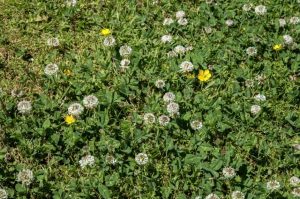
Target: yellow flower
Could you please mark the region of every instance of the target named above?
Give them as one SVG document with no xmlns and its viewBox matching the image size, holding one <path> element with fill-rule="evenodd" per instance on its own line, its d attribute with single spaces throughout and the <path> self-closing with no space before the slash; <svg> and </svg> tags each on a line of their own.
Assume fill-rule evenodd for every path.
<svg viewBox="0 0 300 199">
<path fill-rule="evenodd" d="M 110 29 L 105 28 L 100 31 L 101 35 L 106 36 L 110 34 L 111 34 L 111 33 Z"/>
<path fill-rule="evenodd" d="M 273 50 L 278 51 L 279 51 L 284 47 L 280 44 L 277 44 L 273 46 Z"/>
<path fill-rule="evenodd" d="M 75 122 L 77 120 L 74 118 L 75 117 L 71 115 L 67 115 L 65 118 L 65 122 L 70 125 L 71 124 Z"/>
<path fill-rule="evenodd" d="M 66 76 L 70 76 L 72 74 L 71 70 L 67 69 L 66 70 L 65 68 L 64 73 Z"/>
<path fill-rule="evenodd" d="M 211 77 L 212 76 L 210 71 L 208 70 L 200 70 L 198 75 L 198 79 L 201 81 L 205 81 L 204 82 L 209 80 Z"/>
</svg>

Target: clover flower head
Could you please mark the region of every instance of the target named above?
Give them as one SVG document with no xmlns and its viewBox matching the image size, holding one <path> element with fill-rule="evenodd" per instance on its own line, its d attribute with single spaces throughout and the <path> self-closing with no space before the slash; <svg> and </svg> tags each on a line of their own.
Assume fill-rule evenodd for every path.
<svg viewBox="0 0 300 199">
<path fill-rule="evenodd" d="M 18 111 L 23 114 L 28 113 L 32 110 L 32 106 L 30 101 L 24 100 L 22 101 L 20 101 L 17 106 Z"/>
<path fill-rule="evenodd" d="M 234 168 L 230 167 L 226 167 L 224 168 L 223 168 L 222 172 L 225 178 L 232 178 L 236 176 L 236 173 Z"/>
<path fill-rule="evenodd" d="M 51 76 L 57 74 L 57 73 L 59 69 L 58 65 L 56 64 L 51 63 L 47 65 L 46 66 L 44 70 L 44 73 L 49 76 Z"/>
<path fill-rule="evenodd" d="M 89 96 L 85 96 L 83 100 L 83 104 L 86 108 L 91 109 L 97 107 L 97 106 L 99 103 L 99 101 L 97 97 L 93 95 L 87 95 Z"/>
<path fill-rule="evenodd" d="M 85 155 L 87 156 L 82 157 L 80 161 L 79 162 L 81 168 L 85 168 L 87 166 L 93 166 L 95 162 L 95 160 L 94 156 L 90 155 Z"/>
<path fill-rule="evenodd" d="M 68 108 L 68 113 L 69 115 L 78 116 L 81 114 L 82 114 L 83 110 L 84 110 L 83 106 L 79 103 L 75 103 L 71 104 Z"/>
<path fill-rule="evenodd" d="M 32 182 L 34 177 L 33 176 L 33 172 L 29 169 L 24 169 L 18 173 L 17 177 L 17 181 L 21 182 L 24 185 L 29 186 Z"/>
<path fill-rule="evenodd" d="M 279 189 L 280 187 L 280 183 L 279 182 L 275 180 L 272 180 L 267 182 L 267 187 L 266 185 L 267 190 L 273 191 Z"/>
<path fill-rule="evenodd" d="M 147 164 L 147 163 L 149 159 L 147 155 L 147 154 L 144 153 L 140 153 L 135 156 L 135 160 L 138 165 L 143 165 Z"/>
</svg>

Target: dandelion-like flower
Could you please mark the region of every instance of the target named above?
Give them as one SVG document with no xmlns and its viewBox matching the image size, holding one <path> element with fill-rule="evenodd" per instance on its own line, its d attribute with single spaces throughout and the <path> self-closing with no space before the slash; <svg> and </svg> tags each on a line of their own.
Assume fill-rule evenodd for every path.
<svg viewBox="0 0 300 199">
<path fill-rule="evenodd" d="M 168 93 L 165 93 L 163 97 L 163 101 L 169 103 L 167 102 L 171 102 L 175 100 L 175 94 L 171 92 L 166 92 Z"/>
<path fill-rule="evenodd" d="M 109 164 L 114 165 L 118 162 L 117 161 L 114 156 L 110 155 L 107 155 L 106 158 L 106 162 Z"/>
<path fill-rule="evenodd" d="M 165 26 L 168 26 L 172 24 L 173 22 L 174 24 L 174 20 L 171 18 L 165 18 L 163 22 L 164 27 Z"/>
<path fill-rule="evenodd" d="M 160 79 L 155 82 L 155 86 L 160 89 L 165 87 L 165 81 Z"/>
<path fill-rule="evenodd" d="M 75 122 L 76 120 L 74 116 L 72 115 L 67 115 L 65 118 L 65 122 L 69 125 Z"/>
<path fill-rule="evenodd" d="M 294 188 L 292 192 L 292 194 L 296 197 L 300 197 L 300 187 L 296 187 L 298 188 Z"/>
<path fill-rule="evenodd" d="M 161 41 L 164 43 L 170 43 L 172 40 L 172 36 L 170 35 L 164 35 L 161 37 Z"/>
<path fill-rule="evenodd" d="M 95 108 L 98 104 L 99 102 L 97 97 L 93 95 L 87 95 L 89 96 L 85 96 L 83 100 L 83 104 L 86 108 L 90 109 Z"/>
<path fill-rule="evenodd" d="M 243 10 L 243 11 L 247 12 L 251 10 L 253 6 L 252 4 L 244 4 L 242 8 Z"/>
<path fill-rule="evenodd" d="M 226 167 L 224 168 L 223 168 L 222 172 L 225 178 L 232 178 L 236 176 L 236 173 L 234 168 L 230 167 Z"/>
<path fill-rule="evenodd" d="M 267 10 L 266 6 L 260 5 L 258 6 L 256 6 L 255 9 L 255 13 L 258 15 L 265 15 L 267 11 Z"/>
<path fill-rule="evenodd" d="M 203 126 L 202 122 L 198 120 L 195 120 L 191 122 L 190 125 L 193 130 L 200 130 Z"/>
<path fill-rule="evenodd" d="M 71 104 L 68 108 L 68 113 L 69 115 L 78 116 L 81 114 L 82 114 L 82 113 L 84 109 L 82 105 L 78 103 L 75 103 Z"/>
<path fill-rule="evenodd" d="M 168 104 L 167 107 L 167 112 L 172 116 L 180 114 L 179 113 L 179 105 L 176 103 L 174 102 L 172 102 Z"/>
<path fill-rule="evenodd" d="M 151 113 L 147 113 L 143 115 L 145 116 L 143 117 L 145 124 L 151 124 L 155 123 L 156 119 L 154 115 L 154 114 Z"/>
<path fill-rule="evenodd" d="M 292 24 L 295 25 L 299 23 L 300 22 L 300 18 L 295 16 L 296 17 L 291 17 L 289 21 L 291 25 Z"/>
<path fill-rule="evenodd" d="M 219 196 L 213 193 L 210 194 L 205 197 L 205 199 L 221 199 L 218 197 Z"/>
<path fill-rule="evenodd" d="M 245 197 L 245 195 L 240 191 L 234 191 L 234 193 L 233 191 L 231 195 L 232 199 L 244 199 Z"/>
<path fill-rule="evenodd" d="M 254 96 L 254 99 L 257 101 L 265 101 L 266 100 L 266 96 L 262 94 L 258 94 Z"/>
<path fill-rule="evenodd" d="M 80 161 L 79 162 L 81 168 L 85 168 L 87 166 L 93 166 L 95 162 L 95 160 L 94 156 L 90 155 L 85 155 L 87 156 L 82 157 Z"/>
<path fill-rule="evenodd" d="M 119 52 L 122 57 L 126 57 L 130 55 L 131 55 L 132 51 L 132 48 L 131 47 L 127 45 L 124 45 L 120 47 Z"/>
<path fill-rule="evenodd" d="M 271 191 L 272 191 L 276 190 L 280 188 L 280 183 L 279 182 L 275 180 L 270 180 L 272 181 L 267 182 L 267 184 L 266 188 Z"/>
<path fill-rule="evenodd" d="M 296 186 L 300 185 L 300 179 L 297 177 L 296 176 L 292 176 L 289 180 L 289 181 L 292 186 Z"/>
<path fill-rule="evenodd" d="M 0 188 L 0 199 L 7 199 L 8 198 L 8 194 L 7 194 L 6 190 Z"/>
<path fill-rule="evenodd" d="M 24 100 L 22 101 L 20 101 L 17 106 L 17 110 L 21 113 L 23 114 L 28 113 L 32 110 L 32 106 L 30 101 Z"/>
<path fill-rule="evenodd" d="M 169 117 L 165 115 L 161 115 L 158 119 L 160 125 L 165 126 L 170 122 L 170 118 Z"/>
<path fill-rule="evenodd" d="M 282 50 L 283 46 L 281 44 L 277 44 L 273 46 L 273 50 L 278 51 Z"/>
<path fill-rule="evenodd" d="M 107 28 L 103 28 L 105 29 L 101 29 L 100 32 L 101 35 L 106 36 L 111 34 L 111 30 Z"/>
<path fill-rule="evenodd" d="M 234 25 L 234 21 L 231 19 L 229 19 L 225 21 L 225 24 L 229 27 Z"/>
<path fill-rule="evenodd" d="M 185 18 L 182 18 L 178 19 L 177 23 L 180 25 L 184 26 L 188 24 L 188 20 Z"/>
<path fill-rule="evenodd" d="M 194 66 L 191 62 L 187 61 L 185 61 L 180 64 L 181 72 L 185 73 L 190 72 L 194 70 Z"/>
<path fill-rule="evenodd" d="M 136 155 L 135 160 L 136 161 L 138 165 L 143 165 L 147 164 L 148 160 L 149 160 L 147 154 L 143 153 L 140 153 Z"/>
<path fill-rule="evenodd" d="M 254 115 L 258 114 L 261 110 L 261 107 L 258 105 L 252 105 L 250 110 L 253 115 Z"/>
<path fill-rule="evenodd" d="M 49 63 L 51 64 L 46 65 L 45 69 L 44 70 L 45 74 L 49 76 L 50 76 L 54 75 L 58 72 L 59 68 L 57 64 Z"/>
<path fill-rule="evenodd" d="M 293 44 L 293 38 L 289 35 L 285 35 L 283 36 L 284 42 L 285 44 L 289 45 Z"/>
<path fill-rule="evenodd" d="M 254 47 L 249 47 L 246 49 L 246 53 L 250 56 L 255 56 L 257 53 L 257 49 Z"/>
<path fill-rule="evenodd" d="M 174 52 L 178 54 L 182 54 L 186 52 L 186 48 L 185 47 L 181 45 L 177 45 L 174 49 Z"/>
<path fill-rule="evenodd" d="M 180 19 L 185 17 L 185 12 L 183 11 L 177 11 L 176 14 L 176 19 Z"/>
<path fill-rule="evenodd" d="M 286 20 L 282 18 L 277 21 L 279 21 L 279 25 L 280 27 L 284 27 L 286 24 Z"/>
<path fill-rule="evenodd" d="M 206 69 L 207 70 L 200 70 L 198 75 L 198 79 L 202 82 L 204 82 L 208 81 L 211 77 L 212 75 L 210 71 Z"/>
<path fill-rule="evenodd" d="M 24 169 L 18 173 L 17 177 L 17 181 L 23 183 L 21 184 L 29 186 L 32 182 L 34 177 L 33 176 L 33 172 L 31 170 L 27 169 Z"/>
<path fill-rule="evenodd" d="M 206 34 L 208 34 L 212 33 L 212 28 L 208 26 L 207 26 L 203 28 L 205 29 L 204 30 Z"/>
<path fill-rule="evenodd" d="M 115 45 L 116 41 L 114 37 L 113 36 L 109 36 L 105 38 L 103 42 L 103 45 L 109 47 Z"/>
<path fill-rule="evenodd" d="M 52 46 L 56 47 L 59 46 L 59 39 L 55 37 L 56 38 L 50 38 L 47 40 L 47 44 L 48 46 Z"/>
</svg>

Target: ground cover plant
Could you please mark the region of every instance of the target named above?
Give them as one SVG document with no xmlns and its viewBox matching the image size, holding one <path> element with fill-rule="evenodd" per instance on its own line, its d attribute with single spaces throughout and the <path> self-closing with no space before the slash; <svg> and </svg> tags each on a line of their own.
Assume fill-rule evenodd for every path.
<svg viewBox="0 0 300 199">
<path fill-rule="evenodd" d="M 13 198 L 105 198 L 142 198 L 211 199 L 226 198 L 239 199 L 300 198 L 300 178 L 299 161 L 300 139 L 299 135 L 300 123 L 299 107 L 300 101 L 299 85 L 300 45 L 300 0 L 233 1 L 209 0 L 203 1 L 135 0 L 87 1 L 20 1 L 11 0 L 0 2 L 0 77 L 0 199 Z"/>
</svg>

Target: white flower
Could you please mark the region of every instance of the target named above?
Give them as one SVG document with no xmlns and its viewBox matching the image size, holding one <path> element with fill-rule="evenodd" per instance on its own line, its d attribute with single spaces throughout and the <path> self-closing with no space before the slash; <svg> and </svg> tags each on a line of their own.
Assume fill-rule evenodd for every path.
<svg viewBox="0 0 300 199">
<path fill-rule="evenodd" d="M 228 178 L 232 178 L 235 177 L 236 173 L 234 168 L 230 167 L 226 167 L 224 168 L 223 168 L 222 172 L 224 176 L 224 177 Z"/>
<path fill-rule="evenodd" d="M 170 92 L 168 92 L 164 94 L 163 99 L 164 102 L 171 102 L 175 100 L 175 96 L 174 93 Z"/>
<path fill-rule="evenodd" d="M 246 49 L 246 53 L 250 56 L 255 56 L 257 53 L 257 49 L 254 47 L 249 47 Z"/>
<path fill-rule="evenodd" d="M 7 199 L 8 197 L 8 196 L 7 192 L 3 189 L 0 188 L 0 199 Z"/>
<path fill-rule="evenodd" d="M 57 38 L 49 38 L 47 41 L 47 45 L 56 47 L 59 46 L 59 39 Z"/>
<path fill-rule="evenodd" d="M 186 48 L 184 46 L 178 45 L 174 48 L 174 52 L 178 54 L 182 54 L 186 52 Z"/>
<path fill-rule="evenodd" d="M 68 108 L 68 113 L 69 115 L 78 116 L 81 114 L 82 114 L 82 113 L 84 109 L 82 105 L 78 103 L 75 103 L 71 104 Z"/>
<path fill-rule="evenodd" d="M 251 108 L 251 110 L 250 110 L 253 115 L 254 115 L 258 114 L 261 110 L 261 107 L 258 105 L 252 105 Z"/>
<path fill-rule="evenodd" d="M 293 186 L 298 186 L 300 183 L 300 179 L 298 177 L 294 176 L 292 176 L 289 180 L 290 184 Z"/>
<path fill-rule="evenodd" d="M 267 182 L 267 184 L 266 188 L 271 191 L 272 191 L 276 190 L 280 188 L 280 183 L 279 182 L 275 180 L 270 180 L 272 181 Z"/>
<path fill-rule="evenodd" d="M 129 56 L 132 52 L 132 48 L 131 47 L 127 45 L 124 45 L 120 47 L 119 52 L 122 57 L 124 57 Z"/>
<path fill-rule="evenodd" d="M 94 156 L 90 155 L 85 155 L 87 156 L 82 157 L 80 161 L 79 162 L 81 168 L 85 168 L 87 166 L 93 166 L 95 162 L 95 160 Z"/>
<path fill-rule="evenodd" d="M 163 126 L 165 126 L 170 122 L 170 118 L 169 117 L 165 115 L 161 115 L 158 119 L 159 120 L 159 124 Z"/>
<path fill-rule="evenodd" d="M 117 163 L 117 160 L 111 155 L 107 155 L 106 158 L 106 162 L 109 164 L 113 165 Z"/>
<path fill-rule="evenodd" d="M 229 19 L 225 21 L 225 24 L 229 27 L 234 25 L 234 21 L 230 19 Z"/>
<path fill-rule="evenodd" d="M 87 108 L 91 109 L 96 107 L 97 106 L 99 102 L 97 97 L 93 95 L 87 95 L 89 96 L 85 96 L 83 100 L 83 105 Z"/>
<path fill-rule="evenodd" d="M 195 120 L 190 123 L 192 129 L 195 130 L 200 130 L 203 126 L 202 122 L 198 120 Z"/>
<path fill-rule="evenodd" d="M 172 116 L 180 114 L 179 113 L 179 105 L 176 103 L 172 102 L 168 104 L 167 107 L 167 112 Z"/>
<path fill-rule="evenodd" d="M 77 0 L 67 0 L 66 2 L 67 6 L 72 7 L 70 6 L 74 7 L 77 3 Z"/>
<path fill-rule="evenodd" d="M 51 63 L 47 65 L 46 66 L 44 70 L 45 74 L 50 76 L 56 74 L 57 73 L 59 69 L 57 64 L 53 64 Z"/>
<path fill-rule="evenodd" d="M 171 18 L 165 18 L 163 22 L 163 25 L 166 26 L 170 25 L 175 22 L 174 21 L 172 18 Z"/>
<path fill-rule="evenodd" d="M 148 162 L 148 158 L 147 154 L 143 153 L 140 153 L 136 155 L 135 160 L 136 161 L 138 165 L 144 165 Z"/>
<path fill-rule="evenodd" d="M 246 12 L 250 11 L 252 9 L 253 5 L 251 4 L 244 4 L 242 9 Z"/>
<path fill-rule="evenodd" d="M 147 113 L 143 115 L 145 116 L 143 117 L 145 124 L 151 124 L 155 123 L 156 119 L 154 115 L 154 114 L 151 113 Z"/>
<path fill-rule="evenodd" d="M 126 59 L 122 59 L 120 63 L 121 66 L 129 66 L 131 62 L 129 61 L 131 60 Z"/>
<path fill-rule="evenodd" d="M 212 193 L 208 195 L 204 198 L 207 199 L 220 199 L 216 194 Z"/>
<path fill-rule="evenodd" d="M 21 182 L 24 186 L 25 185 L 29 186 L 32 182 L 34 177 L 33 176 L 33 172 L 30 170 L 28 169 L 24 169 L 18 173 L 17 177 L 17 181 Z"/>
<path fill-rule="evenodd" d="M 300 22 L 300 18 L 298 17 L 291 17 L 289 22 L 291 22 L 289 23 L 295 25 L 298 24 Z"/>
<path fill-rule="evenodd" d="M 186 72 L 190 72 L 194 70 L 194 67 L 192 63 L 188 61 L 185 61 L 180 64 L 181 72 L 186 73 Z"/>
<path fill-rule="evenodd" d="M 294 188 L 292 192 L 292 194 L 296 197 L 300 197 L 300 187 L 296 187 L 298 188 Z"/>
<path fill-rule="evenodd" d="M 115 45 L 116 41 L 114 37 L 113 36 L 109 36 L 105 38 L 103 42 L 103 45 L 108 47 L 111 46 Z"/>
<path fill-rule="evenodd" d="M 261 94 L 258 94 L 254 96 L 254 99 L 257 101 L 265 101 L 266 99 L 265 95 Z"/>
<path fill-rule="evenodd" d="M 266 14 L 267 11 L 266 6 L 260 5 L 258 6 L 256 6 L 255 9 L 255 13 L 258 15 L 262 15 Z"/>
<path fill-rule="evenodd" d="M 234 193 L 233 191 L 231 195 L 232 199 L 244 199 L 245 197 L 245 195 L 240 191 L 234 191 Z"/>
<path fill-rule="evenodd" d="M 284 27 L 286 24 L 286 20 L 282 18 L 277 21 L 279 21 L 279 25 L 280 27 Z"/>
<path fill-rule="evenodd" d="M 188 24 L 188 20 L 185 18 L 182 18 L 178 19 L 177 23 L 180 25 L 184 26 Z"/>
<path fill-rule="evenodd" d="M 21 101 L 18 103 L 17 108 L 20 113 L 24 113 L 22 114 L 28 113 L 32 110 L 32 106 L 30 101 L 24 100 L 22 101 Z"/>
<path fill-rule="evenodd" d="M 160 89 L 165 87 L 165 81 L 160 79 L 155 82 L 155 86 L 158 88 L 160 88 Z"/>
<path fill-rule="evenodd" d="M 178 54 L 174 51 L 169 51 L 167 54 L 168 57 L 176 57 L 177 55 Z"/>
<path fill-rule="evenodd" d="M 293 38 L 289 35 L 285 35 L 283 36 L 284 42 L 284 43 L 288 45 L 293 44 Z"/>
<path fill-rule="evenodd" d="M 166 42 L 170 43 L 172 40 L 172 36 L 170 35 L 164 35 L 161 37 L 161 41 L 164 43 L 168 43 Z"/>
<path fill-rule="evenodd" d="M 183 11 L 177 11 L 176 14 L 176 18 L 179 19 L 186 17 L 185 16 L 185 12 Z"/>
</svg>

